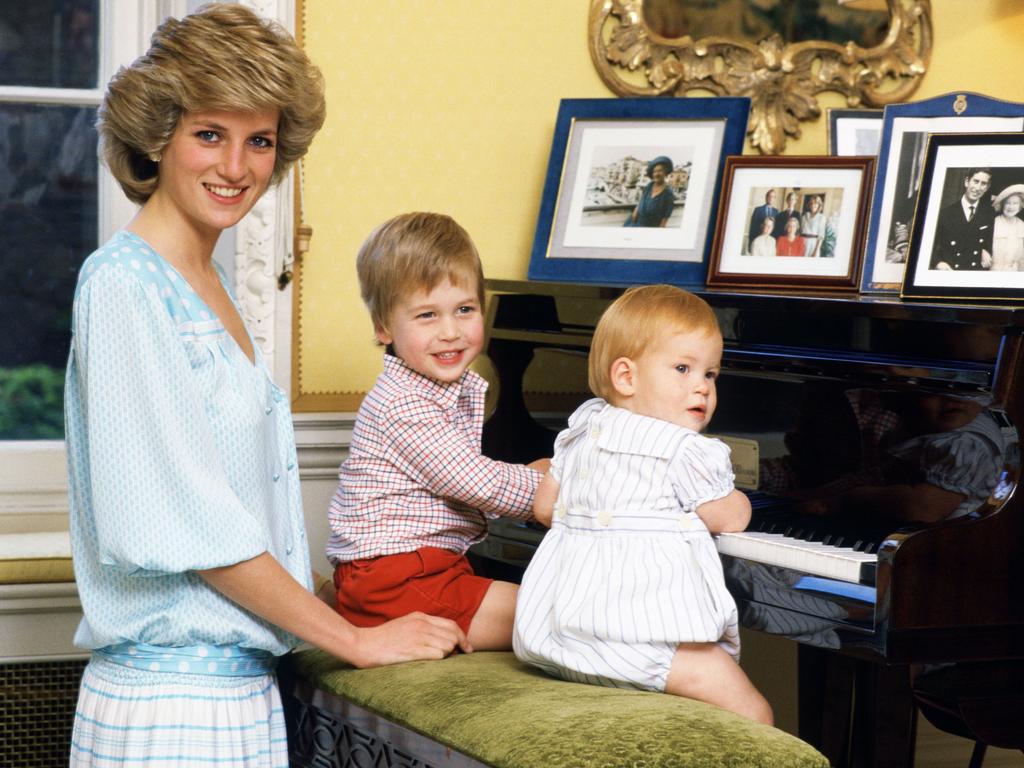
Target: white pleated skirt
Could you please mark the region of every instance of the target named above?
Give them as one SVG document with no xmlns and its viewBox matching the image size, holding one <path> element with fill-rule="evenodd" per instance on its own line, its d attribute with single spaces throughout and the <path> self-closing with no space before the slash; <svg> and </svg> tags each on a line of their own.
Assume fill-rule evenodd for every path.
<svg viewBox="0 0 1024 768">
<path fill-rule="evenodd" d="M 93 657 L 83 674 L 72 736 L 70 766 L 104 768 L 132 766 L 243 766 L 247 768 L 288 768 L 288 751 L 283 712 L 276 677 L 272 674 L 249 677 L 226 677 L 141 671 Z"/>
</svg>

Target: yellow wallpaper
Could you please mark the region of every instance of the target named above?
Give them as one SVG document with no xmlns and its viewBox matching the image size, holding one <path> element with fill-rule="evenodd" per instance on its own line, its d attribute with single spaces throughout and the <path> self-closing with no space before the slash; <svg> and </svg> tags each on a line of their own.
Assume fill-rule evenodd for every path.
<svg viewBox="0 0 1024 768">
<path fill-rule="evenodd" d="M 314 228 L 312 246 L 304 261 L 299 322 L 299 392 L 365 392 L 380 369 L 380 354 L 358 295 L 354 269 L 355 251 L 373 226 L 392 215 L 411 209 L 449 212 L 466 227 L 479 247 L 488 277 L 524 278 L 526 271 L 559 98 L 611 96 L 594 71 L 587 48 L 587 0 L 375 0 L 361 3 L 332 0 L 305 0 L 305 45 L 327 78 L 328 118 L 307 159 L 305 182 L 306 218 Z M 935 51 L 915 100 L 954 90 L 976 91 L 1014 101 L 1024 101 L 1024 81 L 1019 70 L 1019 41 L 1024 38 L 1024 8 L 1018 0 L 934 0 Z M 818 154 L 826 151 L 824 117 L 816 123 L 803 123 L 803 135 L 787 145 L 787 154 Z M 821 97 L 821 108 L 846 106 L 836 93 Z"/>
</svg>

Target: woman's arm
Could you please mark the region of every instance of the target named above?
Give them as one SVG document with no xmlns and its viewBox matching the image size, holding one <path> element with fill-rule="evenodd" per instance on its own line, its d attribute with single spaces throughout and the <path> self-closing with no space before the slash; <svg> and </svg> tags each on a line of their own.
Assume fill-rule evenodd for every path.
<svg viewBox="0 0 1024 768">
<path fill-rule="evenodd" d="M 740 491 L 735 489 L 725 496 L 709 502 L 704 503 L 697 507 L 696 512 L 712 534 L 728 532 L 736 532 L 744 530 L 749 523 L 751 515 L 751 506 L 748 497 Z"/>
<path fill-rule="evenodd" d="M 467 639 L 454 622 L 438 617 L 414 613 L 373 628 L 357 628 L 304 588 L 269 553 L 265 552 L 253 558 L 232 565 L 197 572 L 207 583 L 239 605 L 275 625 L 357 667 L 369 667 L 420 659 L 441 659 L 458 647 L 466 652 L 473 651 Z"/>
</svg>

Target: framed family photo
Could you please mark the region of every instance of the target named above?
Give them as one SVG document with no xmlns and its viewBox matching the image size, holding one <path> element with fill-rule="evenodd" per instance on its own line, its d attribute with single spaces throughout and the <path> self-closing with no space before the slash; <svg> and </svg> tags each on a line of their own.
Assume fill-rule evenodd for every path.
<svg viewBox="0 0 1024 768">
<path fill-rule="evenodd" d="M 528 272 L 529 279 L 582 282 L 702 284 L 705 280 L 712 230 L 725 156 L 742 152 L 750 101 L 746 98 L 566 99 L 560 104 Z"/>
<path fill-rule="evenodd" d="M 875 161 L 873 157 L 729 157 L 726 162 L 722 198 L 707 284 L 762 288 L 789 287 L 826 290 L 856 290 L 859 271 L 863 230 Z"/>
<path fill-rule="evenodd" d="M 865 293 L 897 293 L 900 289 L 906 268 L 907 255 L 924 166 L 925 153 L 929 134 L 940 133 L 1018 132 L 1024 129 L 1024 104 L 1008 102 L 973 93 L 952 93 L 919 102 L 886 106 L 883 113 L 882 134 L 861 286 Z"/>
<path fill-rule="evenodd" d="M 827 140 L 830 156 L 878 156 L 881 138 L 883 109 L 849 109 L 827 108 Z"/>
<path fill-rule="evenodd" d="M 931 136 L 926 151 L 920 198 L 913 226 L 906 271 L 901 295 L 910 298 L 940 298 L 982 300 L 1024 300 L 1024 134 L 936 134 Z"/>
</svg>

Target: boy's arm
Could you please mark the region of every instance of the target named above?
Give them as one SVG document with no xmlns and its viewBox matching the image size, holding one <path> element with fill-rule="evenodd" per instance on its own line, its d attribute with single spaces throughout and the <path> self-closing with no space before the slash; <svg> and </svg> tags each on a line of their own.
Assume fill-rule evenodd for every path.
<svg viewBox="0 0 1024 768">
<path fill-rule="evenodd" d="M 535 490 L 544 474 L 528 466 L 497 461 L 484 456 L 465 431 L 452 426 L 439 406 L 425 402 L 419 397 L 405 401 L 396 401 L 382 420 L 390 460 L 403 472 L 430 493 L 465 504 L 491 516 L 501 515 L 525 519 L 530 517 Z"/>
<path fill-rule="evenodd" d="M 749 523 L 751 515 L 751 505 L 747 496 L 740 491 L 735 489 L 724 497 L 704 503 L 697 507 L 696 512 L 712 534 L 743 531 Z"/>
<path fill-rule="evenodd" d="M 533 513 L 536 521 L 547 527 L 551 527 L 554 506 L 558 496 L 559 484 L 551 474 L 545 474 L 538 487 L 533 501 Z"/>
</svg>

